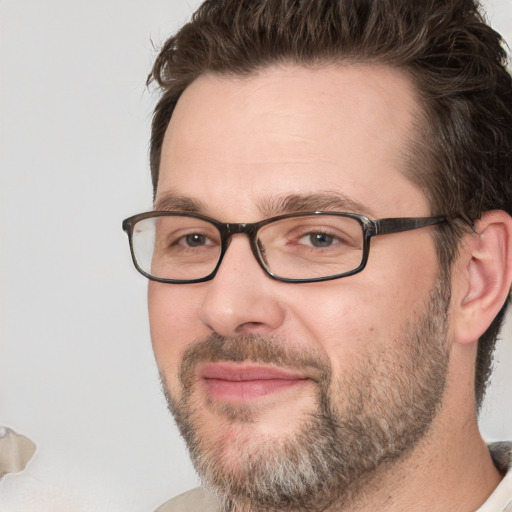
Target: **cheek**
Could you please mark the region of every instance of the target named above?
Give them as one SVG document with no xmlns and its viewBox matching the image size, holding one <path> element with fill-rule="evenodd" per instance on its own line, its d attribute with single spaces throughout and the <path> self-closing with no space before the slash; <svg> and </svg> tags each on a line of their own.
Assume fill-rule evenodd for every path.
<svg viewBox="0 0 512 512">
<path fill-rule="evenodd" d="M 334 372 L 349 370 L 356 361 L 360 359 L 365 346 L 374 343 L 375 338 L 382 337 L 382 316 L 378 310 L 375 294 L 369 293 L 366 287 L 354 286 L 349 282 L 339 283 L 320 286 L 316 289 L 312 287 L 308 290 L 307 299 L 296 304 L 292 317 L 301 324 L 300 328 L 305 334 L 305 338 L 316 344 L 318 349 L 327 355 L 331 363 Z"/>
<path fill-rule="evenodd" d="M 159 370 L 165 375 L 168 380 L 172 380 L 176 372 L 181 356 L 191 342 L 205 334 L 199 331 L 200 324 L 197 320 L 197 304 L 187 297 L 191 294 L 181 287 L 154 282 L 150 282 L 148 286 L 148 304 L 150 328 L 152 343 Z"/>
<path fill-rule="evenodd" d="M 381 264 L 378 276 L 370 267 L 360 274 L 337 281 L 327 282 L 309 287 L 302 301 L 296 301 L 292 316 L 301 324 L 301 329 L 306 332 L 307 338 L 314 341 L 329 358 L 335 374 L 342 374 L 359 365 L 371 354 L 384 353 L 398 344 L 408 323 L 416 318 L 424 311 L 437 276 L 435 264 L 431 266 L 427 272 L 424 265 L 413 266 L 406 270 L 397 263 L 386 269 Z"/>
</svg>

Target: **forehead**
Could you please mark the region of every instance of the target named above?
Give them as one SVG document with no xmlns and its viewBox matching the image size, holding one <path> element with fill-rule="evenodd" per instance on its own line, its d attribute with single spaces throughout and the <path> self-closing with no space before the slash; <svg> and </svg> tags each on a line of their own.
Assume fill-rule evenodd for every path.
<svg viewBox="0 0 512 512">
<path fill-rule="evenodd" d="M 404 155 L 412 133 L 418 105 L 412 85 L 402 73 L 389 67 L 365 65 L 334 65 L 308 68 L 295 65 L 285 65 L 265 69 L 245 77 L 209 74 L 201 76 L 186 89 L 179 101 L 170 122 L 164 139 L 156 200 L 170 194 L 194 199 L 204 206 L 205 213 L 230 216 L 227 204 L 228 200 L 234 211 L 252 215 L 259 204 L 271 201 L 275 197 L 321 193 L 340 194 L 360 204 L 368 204 L 368 209 L 392 216 L 393 206 L 426 206 L 425 196 L 403 175 L 406 159 Z"/>
</svg>

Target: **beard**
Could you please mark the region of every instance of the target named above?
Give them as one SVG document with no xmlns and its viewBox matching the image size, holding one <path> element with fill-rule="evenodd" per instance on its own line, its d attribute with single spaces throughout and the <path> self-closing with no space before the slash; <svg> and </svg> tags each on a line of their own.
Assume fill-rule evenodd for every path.
<svg viewBox="0 0 512 512">
<path fill-rule="evenodd" d="M 183 355 L 179 373 L 181 398 L 174 397 L 162 374 L 162 382 L 169 407 L 188 446 L 193 464 L 206 487 L 219 497 L 224 511 L 262 512 L 293 511 L 323 512 L 336 504 L 335 510 L 347 510 L 364 488 L 398 461 L 404 459 L 427 433 L 441 404 L 448 370 L 449 348 L 446 338 L 450 289 L 438 279 L 423 313 L 405 325 L 399 339 L 391 341 L 380 350 L 367 351 L 344 375 L 334 378 L 329 360 L 323 352 L 294 348 L 274 337 L 246 336 L 234 339 L 212 335 L 193 344 Z M 265 436 L 258 431 L 258 410 L 250 406 L 218 404 L 197 395 L 194 374 L 198 364 L 213 361 L 223 361 L 264 363 L 289 369 L 298 369 L 308 375 L 315 375 L 315 408 L 304 411 L 292 430 L 279 435 Z M 214 409 L 223 422 L 215 430 L 204 419 L 204 408 Z M 221 430 L 235 428 L 238 435 L 223 438 Z"/>
</svg>

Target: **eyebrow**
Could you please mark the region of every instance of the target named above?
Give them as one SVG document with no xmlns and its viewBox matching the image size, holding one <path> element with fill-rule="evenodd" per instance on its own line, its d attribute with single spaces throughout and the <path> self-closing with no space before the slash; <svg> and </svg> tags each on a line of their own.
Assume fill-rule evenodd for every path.
<svg viewBox="0 0 512 512">
<path fill-rule="evenodd" d="M 284 214 L 319 211 L 337 211 L 364 214 L 370 217 L 374 217 L 370 209 L 361 203 L 339 192 L 328 191 L 319 193 L 283 195 L 263 198 L 258 201 L 258 208 L 264 218 L 268 218 Z M 195 213 L 208 214 L 208 206 L 204 202 L 194 198 L 179 195 L 173 192 L 168 192 L 156 201 L 154 207 L 156 211 L 176 211 L 186 213 Z"/>
<path fill-rule="evenodd" d="M 290 195 L 265 198 L 260 201 L 259 209 L 265 217 L 270 217 L 288 213 L 294 213 L 318 211 L 337 211 L 362 214 L 373 217 L 371 210 L 366 206 L 359 202 L 339 192 L 335 192 L 327 191 L 327 192 L 308 194 L 294 194 Z"/>
<path fill-rule="evenodd" d="M 202 201 L 188 197 L 179 195 L 172 192 L 170 192 L 165 194 L 155 202 L 154 207 L 155 211 L 177 211 L 185 213 L 200 213 L 206 211 L 207 207 Z"/>
</svg>

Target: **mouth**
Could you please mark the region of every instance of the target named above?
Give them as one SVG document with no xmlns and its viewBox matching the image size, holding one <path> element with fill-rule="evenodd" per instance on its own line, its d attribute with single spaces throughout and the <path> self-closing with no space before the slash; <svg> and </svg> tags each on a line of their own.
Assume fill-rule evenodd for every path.
<svg viewBox="0 0 512 512">
<path fill-rule="evenodd" d="M 267 396 L 276 394 L 306 384 L 310 379 L 302 373 L 269 366 L 224 362 L 206 363 L 199 369 L 198 376 L 208 396 L 215 400 L 228 402 L 243 403 Z"/>
</svg>

